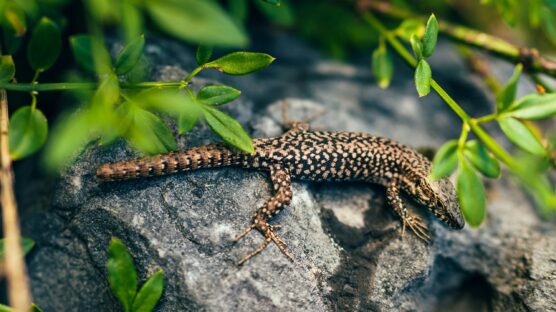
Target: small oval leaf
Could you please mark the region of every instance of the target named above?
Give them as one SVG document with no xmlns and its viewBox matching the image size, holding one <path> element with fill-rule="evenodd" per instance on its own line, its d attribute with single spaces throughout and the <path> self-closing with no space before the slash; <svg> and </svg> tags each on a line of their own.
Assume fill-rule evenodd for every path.
<svg viewBox="0 0 556 312">
<path fill-rule="evenodd" d="M 15 65 L 13 59 L 11 55 L 3 55 L 1 56 L 0 57 L 0 82 L 7 82 L 13 79 L 15 75 Z"/>
<path fill-rule="evenodd" d="M 515 68 L 512 76 L 508 82 L 496 97 L 497 110 L 499 113 L 503 112 L 509 108 L 514 100 L 516 95 L 517 90 L 517 86 L 522 69 L 522 64 L 517 64 Z"/>
<path fill-rule="evenodd" d="M 88 71 L 95 72 L 101 74 L 105 74 L 111 72 L 111 60 L 107 50 L 101 42 L 96 42 L 90 35 L 76 35 L 71 37 L 70 38 L 70 45 L 75 58 L 78 64 Z"/>
<path fill-rule="evenodd" d="M 437 41 L 439 27 L 438 22 L 434 14 L 431 14 L 427 22 L 424 35 L 422 40 L 423 46 L 422 54 L 425 58 L 429 57 L 433 54 Z"/>
<path fill-rule="evenodd" d="M 137 277 L 132 257 L 128 252 L 124 244 L 119 239 L 113 238 L 112 239 L 109 246 L 109 256 L 107 264 L 108 277 L 109 283 L 113 293 L 123 306 L 125 311 L 130 311 L 132 306 L 133 300 L 136 294 L 137 286 Z"/>
<path fill-rule="evenodd" d="M 213 50 L 212 46 L 209 46 L 199 45 L 196 51 L 196 60 L 198 65 L 202 65 L 208 62 L 210 59 L 212 55 Z"/>
<path fill-rule="evenodd" d="M 424 34 L 424 29 L 421 19 L 417 18 L 409 18 L 405 20 L 399 25 L 395 31 L 396 34 L 405 40 L 410 41 L 412 35 L 416 35 L 416 37 L 420 36 L 420 35 Z"/>
<path fill-rule="evenodd" d="M 184 104 L 184 108 L 180 114 L 178 122 L 179 128 L 179 134 L 181 135 L 187 133 L 194 127 L 202 113 L 201 107 L 196 103 L 192 101 L 191 103 Z"/>
<path fill-rule="evenodd" d="M 498 160 L 491 156 L 487 149 L 479 142 L 475 140 L 471 140 L 466 143 L 464 153 L 466 157 L 470 160 L 474 167 L 480 171 L 484 176 L 491 178 L 496 178 L 500 176 L 500 166 Z"/>
<path fill-rule="evenodd" d="M 547 151 L 538 139 L 529 129 L 529 128 L 520 121 L 514 118 L 508 117 L 510 118 L 502 118 L 498 119 L 499 124 L 501 129 L 511 142 L 523 150 L 535 155 L 542 156 L 547 156 Z"/>
<path fill-rule="evenodd" d="M 380 88 L 384 89 L 388 87 L 393 76 L 394 66 L 392 58 L 384 45 L 380 45 L 372 54 L 372 61 L 371 65 L 372 67 L 372 71 L 378 84 Z"/>
<path fill-rule="evenodd" d="M 10 156 L 15 160 L 26 157 L 34 153 L 43 145 L 46 140 L 48 132 L 48 125 L 47 120 L 43 113 L 39 109 L 34 109 L 30 106 L 25 106 L 18 109 L 10 118 L 9 131 Z"/>
<path fill-rule="evenodd" d="M 233 101 L 241 95 L 240 91 L 234 88 L 228 86 L 222 85 L 212 85 L 203 87 L 197 94 L 197 99 L 201 104 L 210 105 L 221 105 Z"/>
<path fill-rule="evenodd" d="M 140 35 L 139 37 L 132 41 L 122 49 L 118 56 L 116 60 L 116 74 L 121 75 L 128 73 L 137 63 L 142 55 L 145 44 L 145 40 L 144 35 Z"/>
<path fill-rule="evenodd" d="M 419 60 L 423 58 L 423 54 L 422 53 L 423 47 L 421 41 L 417 36 L 418 35 L 414 34 L 410 37 L 410 42 L 412 49 L 413 52 L 417 59 Z"/>
<path fill-rule="evenodd" d="M 431 172 L 431 179 L 438 180 L 446 177 L 450 175 L 456 168 L 458 159 L 457 156 L 457 150 L 458 144 L 456 140 L 452 140 L 445 143 L 438 151 L 435 155 L 433 159 L 432 167 Z"/>
<path fill-rule="evenodd" d="M 158 302 L 163 292 L 164 284 L 164 272 L 160 270 L 150 277 L 141 288 L 134 301 L 131 311 L 136 312 L 151 312 L 154 308 Z"/>
<path fill-rule="evenodd" d="M 430 66 L 424 59 L 420 59 L 418 63 L 416 68 L 414 77 L 415 81 L 416 89 L 420 97 L 426 96 L 430 91 L 430 84 L 432 75 Z"/>
<path fill-rule="evenodd" d="M 30 65 L 33 70 L 41 72 L 46 70 L 54 64 L 60 53 L 61 47 L 61 33 L 59 27 L 52 21 L 46 17 L 43 17 L 38 23 L 32 33 L 31 38 L 27 47 L 27 58 Z"/>
<path fill-rule="evenodd" d="M 459 165 L 460 169 L 457 181 L 457 189 L 460 205 L 465 219 L 471 227 L 477 227 L 481 224 L 485 217 L 486 196 L 484 187 L 482 182 L 471 166 L 466 160 L 462 158 Z"/>
<path fill-rule="evenodd" d="M 253 144 L 251 139 L 236 120 L 221 111 L 217 109 L 205 106 L 203 108 L 203 113 L 206 121 L 213 131 L 217 134 L 227 143 L 245 152 L 250 153 L 254 152 Z"/>
<path fill-rule="evenodd" d="M 520 99 L 510 108 L 510 112 L 508 112 L 508 115 L 518 118 L 533 120 L 545 119 L 556 115 L 556 93 L 550 93 L 548 94 L 532 94 L 525 96 Z"/>
<path fill-rule="evenodd" d="M 209 63 L 205 64 L 209 67 L 215 68 L 229 75 L 244 75 L 263 69 L 273 62 L 275 58 L 265 53 L 243 52 L 235 52 L 226 55 Z"/>
<path fill-rule="evenodd" d="M 129 110 L 133 117 L 133 124 L 130 126 L 126 135 L 129 141 L 135 148 L 143 153 L 150 155 L 165 153 L 175 150 L 177 144 L 170 129 L 168 127 L 159 117 L 139 107 L 134 106 L 130 106 Z"/>
</svg>

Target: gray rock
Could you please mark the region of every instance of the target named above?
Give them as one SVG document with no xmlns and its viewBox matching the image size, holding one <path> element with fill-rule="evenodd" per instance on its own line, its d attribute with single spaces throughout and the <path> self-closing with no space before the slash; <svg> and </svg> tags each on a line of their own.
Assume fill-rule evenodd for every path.
<svg viewBox="0 0 556 312">
<path fill-rule="evenodd" d="M 408 311 L 529 310 L 548 311 L 556 307 L 556 236 L 554 224 L 540 221 L 533 206 L 513 182 L 504 178 L 489 185 L 488 221 L 479 228 L 453 232 L 443 227 L 421 208 L 411 206 L 427 219 L 434 236 L 432 244 L 426 245 L 409 233 L 401 239 L 399 222 L 385 202 L 384 191 L 381 187 L 356 183 L 295 183 L 293 203 L 272 221 L 284 225 L 279 233 L 296 259 L 291 263 L 272 245 L 241 268 L 235 262 L 262 243 L 262 236 L 254 231 L 235 245 L 232 238 L 249 225 L 252 214 L 272 193 L 266 173 L 229 168 L 201 171 L 147 180 L 101 184 L 94 179 L 94 169 L 98 164 L 137 156 L 122 141 L 106 149 L 89 148 L 57 181 L 34 180 L 34 197 L 20 193 L 20 203 L 24 210 L 24 233 L 37 241 L 37 246 L 27 258 L 34 299 L 46 311 L 119 311 L 119 305 L 110 292 L 106 277 L 107 246 L 111 236 L 121 238 L 133 256 L 141 283 L 160 267 L 166 272 L 165 291 L 157 311 L 318 311 L 345 310 Z M 434 93 L 420 100 L 416 97 L 410 72 L 400 68 L 391 88 L 384 91 L 375 86 L 365 65 L 353 66 L 332 62 L 288 36 L 273 35 L 268 53 L 278 56 L 278 61 L 261 73 L 243 77 L 227 77 L 211 72 L 194 81 L 198 86 L 216 79 L 242 90 L 244 97 L 225 107 L 255 136 L 276 135 L 280 133 L 281 100 L 288 100 L 291 118 L 301 119 L 323 109 L 324 113 L 313 121 L 313 125 L 330 129 L 368 132 L 393 138 L 415 147 L 436 146 L 459 135 L 460 122 Z M 471 114 L 481 114 L 488 110 L 488 98 L 468 74 L 450 47 L 443 44 L 435 54 L 438 78 Z M 158 40 L 146 47 L 155 80 L 176 80 L 194 66 L 193 53 L 174 43 Z M 190 134 L 179 139 L 180 149 L 218 140 L 205 125 L 200 125 Z M 281 50 L 285 44 L 293 49 Z"/>
</svg>

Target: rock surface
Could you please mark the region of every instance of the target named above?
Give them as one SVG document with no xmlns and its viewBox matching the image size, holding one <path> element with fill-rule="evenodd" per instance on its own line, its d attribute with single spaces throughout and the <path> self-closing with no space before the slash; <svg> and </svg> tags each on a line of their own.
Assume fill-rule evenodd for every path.
<svg viewBox="0 0 556 312">
<path fill-rule="evenodd" d="M 420 208 L 414 207 L 426 217 L 434 237 L 432 244 L 426 245 L 413 236 L 400 237 L 399 222 L 385 203 L 384 189 L 373 185 L 328 183 L 295 183 L 293 204 L 272 221 L 284 225 L 279 233 L 296 259 L 292 264 L 273 245 L 240 268 L 235 263 L 262 242 L 262 236 L 254 232 L 235 245 L 232 238 L 248 225 L 252 214 L 272 193 L 265 173 L 230 168 L 202 171 L 153 179 L 100 185 L 94 178 L 94 168 L 100 163 L 134 157 L 134 153 L 121 142 L 107 149 L 90 149 L 54 183 L 39 180 L 25 189 L 34 195 L 19 193 L 20 204 L 24 210 L 24 233 L 37 241 L 37 245 L 27 258 L 34 299 L 46 311 L 120 311 L 108 287 L 105 267 L 108 243 L 112 235 L 122 239 L 133 256 L 141 283 L 160 267 L 166 272 L 166 289 L 156 311 L 343 311 L 347 310 L 376 311 L 548 311 L 556 307 L 556 232 L 554 224 L 540 221 L 532 204 L 512 181 L 504 179 L 489 184 L 488 220 L 478 229 L 452 232 L 441 225 Z M 280 130 L 280 100 L 289 99 L 290 117 L 300 119 L 324 108 L 325 112 L 312 123 L 330 129 L 360 131 L 387 136 L 416 147 L 437 146 L 459 134 L 459 122 L 434 93 L 420 100 L 416 97 L 410 71 L 399 70 L 390 89 L 384 91 L 376 88 L 365 62 L 354 66 L 330 62 L 303 44 L 281 34 L 274 34 L 264 45 L 266 51 L 279 59 L 266 70 L 252 76 L 228 77 L 209 72 L 204 78 L 215 79 L 242 90 L 243 96 L 225 108 L 255 136 L 276 135 Z M 474 82 L 449 46 L 443 44 L 435 55 L 432 67 L 438 66 L 438 78 L 472 115 L 488 112 L 488 100 L 483 90 Z M 152 77 L 157 80 L 176 80 L 195 65 L 191 51 L 173 43 L 157 41 L 146 46 L 147 55 L 154 66 Z M 178 143 L 180 149 L 217 140 L 205 125 L 200 125 Z M 199 78 L 197 85 L 208 82 Z"/>
</svg>

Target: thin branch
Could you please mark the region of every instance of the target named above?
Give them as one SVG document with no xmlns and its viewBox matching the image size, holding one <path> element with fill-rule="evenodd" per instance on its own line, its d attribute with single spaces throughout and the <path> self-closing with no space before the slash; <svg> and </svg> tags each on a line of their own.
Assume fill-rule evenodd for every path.
<svg viewBox="0 0 556 312">
<path fill-rule="evenodd" d="M 516 64 L 522 63 L 526 71 L 532 73 L 543 73 L 556 78 L 556 62 L 542 56 L 538 50 L 534 48 L 520 47 L 514 45 L 500 38 L 463 26 L 450 23 L 443 21 L 439 21 L 439 29 L 440 33 L 455 41 L 484 50 L 492 54 Z M 408 11 L 396 7 L 390 3 L 372 0 L 358 0 L 358 9 L 362 11 L 371 10 L 398 19 L 415 18 L 419 18 L 425 21 L 425 17 L 416 15 Z"/>
<path fill-rule="evenodd" d="M 15 311 L 28 311 L 31 305 L 31 295 L 28 283 L 24 259 L 24 255 L 21 246 L 19 220 L 18 221 L 17 207 L 13 187 L 13 174 L 11 164 L 11 159 L 9 153 L 8 126 L 8 107 L 6 91 L 2 89 L 0 92 L 0 185 L 1 189 L 0 194 L 0 200 L 2 207 L 3 226 L 5 241 L 5 271 L 8 283 L 9 302 Z"/>
</svg>

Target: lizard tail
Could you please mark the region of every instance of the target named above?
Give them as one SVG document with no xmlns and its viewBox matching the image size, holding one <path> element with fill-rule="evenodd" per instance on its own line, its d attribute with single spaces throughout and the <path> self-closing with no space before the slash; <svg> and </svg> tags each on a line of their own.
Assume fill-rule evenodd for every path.
<svg viewBox="0 0 556 312">
<path fill-rule="evenodd" d="M 117 181 L 173 174 L 178 172 L 199 169 L 238 165 L 242 162 L 243 157 L 242 153 L 230 149 L 222 145 L 212 144 L 196 147 L 185 151 L 169 153 L 155 156 L 103 164 L 97 168 L 96 175 L 101 181 Z"/>
</svg>

